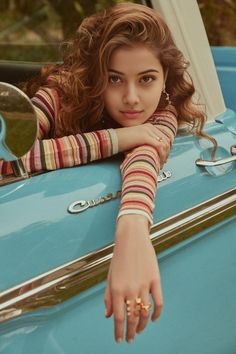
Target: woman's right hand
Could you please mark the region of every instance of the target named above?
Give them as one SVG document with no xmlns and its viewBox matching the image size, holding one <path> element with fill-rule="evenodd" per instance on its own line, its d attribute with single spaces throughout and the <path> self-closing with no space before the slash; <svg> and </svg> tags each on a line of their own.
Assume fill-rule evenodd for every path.
<svg viewBox="0 0 236 354">
<path fill-rule="evenodd" d="M 144 123 L 144 124 L 136 126 L 120 128 L 116 129 L 118 140 L 118 146 L 119 152 L 127 151 L 141 145 L 150 145 L 157 149 L 158 154 L 160 159 L 161 168 L 166 161 L 171 147 L 171 143 L 169 138 L 156 126 L 150 123 Z"/>
<path fill-rule="evenodd" d="M 114 250 L 112 260 L 110 264 L 107 281 L 107 286 L 105 291 L 104 298 L 106 309 L 106 318 L 110 317 L 114 314 L 114 334 L 116 341 L 122 340 L 125 335 L 127 341 L 132 341 L 137 333 L 139 333 L 147 327 L 150 315 L 149 311 L 141 310 L 135 312 L 135 299 L 140 298 L 145 305 L 149 305 L 152 296 L 154 307 L 152 317 L 152 321 L 156 321 L 162 311 L 163 302 L 159 269 L 156 254 L 149 236 L 149 231 L 148 220 L 142 215 L 122 215 L 118 220 L 117 224 Z M 127 315 L 125 306 L 127 300 L 131 300 L 131 311 L 130 316 Z"/>
</svg>

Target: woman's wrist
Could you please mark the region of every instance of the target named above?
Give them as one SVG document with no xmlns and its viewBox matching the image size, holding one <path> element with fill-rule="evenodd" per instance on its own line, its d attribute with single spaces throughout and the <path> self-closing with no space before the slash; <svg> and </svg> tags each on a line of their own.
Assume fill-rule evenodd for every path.
<svg viewBox="0 0 236 354">
<path fill-rule="evenodd" d="M 141 215 L 131 214 L 127 214 L 129 215 L 124 215 L 120 216 L 117 222 L 116 231 L 116 239 L 125 239 L 128 237 L 139 237 L 140 234 L 142 238 L 143 237 L 148 237 L 149 235 L 149 221 L 145 216 Z"/>
<path fill-rule="evenodd" d="M 121 128 L 119 128 L 115 129 L 116 135 L 117 135 L 118 145 L 118 152 L 123 152 L 128 150 L 133 147 L 132 140 L 130 134 L 130 130 L 127 129 L 129 128 L 123 127 Z"/>
</svg>

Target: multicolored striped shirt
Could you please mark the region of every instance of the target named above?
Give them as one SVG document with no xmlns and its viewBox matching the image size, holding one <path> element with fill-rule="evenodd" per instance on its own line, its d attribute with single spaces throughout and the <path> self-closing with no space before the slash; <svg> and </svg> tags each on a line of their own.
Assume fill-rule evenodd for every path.
<svg viewBox="0 0 236 354">
<path fill-rule="evenodd" d="M 33 147 L 22 159 L 27 171 L 30 173 L 45 170 L 51 170 L 85 164 L 95 160 L 107 158 L 118 153 L 118 141 L 115 129 L 104 129 L 92 132 L 61 137 L 57 138 L 57 128 L 58 114 L 60 106 L 60 101 L 56 90 L 42 87 L 35 95 L 32 99 L 38 118 L 38 130 L 37 139 Z M 125 214 L 139 214 L 147 217 L 151 225 L 153 221 L 152 216 L 154 205 L 154 201 L 157 185 L 157 179 L 160 168 L 160 164 L 158 152 L 154 147 L 147 145 L 142 145 L 126 153 L 121 168 L 122 184 L 121 203 L 118 218 Z M 158 127 L 172 143 L 177 132 L 177 123 L 176 112 L 173 106 L 169 106 L 162 110 L 157 110 L 148 121 Z M 0 170 L 2 174 L 8 174 L 12 172 L 10 163 L 0 161 Z"/>
</svg>

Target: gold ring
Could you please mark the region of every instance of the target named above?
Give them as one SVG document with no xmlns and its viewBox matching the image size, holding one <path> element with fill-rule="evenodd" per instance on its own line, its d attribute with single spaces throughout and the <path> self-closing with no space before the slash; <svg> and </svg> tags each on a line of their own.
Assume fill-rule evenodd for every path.
<svg viewBox="0 0 236 354">
<path fill-rule="evenodd" d="M 136 298 L 135 301 L 134 312 L 139 311 L 141 310 L 142 302 L 141 298 Z M 130 307 L 131 302 L 130 300 L 126 300 L 126 304 L 127 316 L 130 316 L 131 314 L 131 305 Z"/>
<path fill-rule="evenodd" d="M 127 316 L 130 316 L 131 314 L 131 309 L 130 305 L 131 301 L 130 300 L 126 300 L 126 306 L 127 304 L 126 308 L 127 312 Z"/>
<path fill-rule="evenodd" d="M 142 303 L 141 298 L 136 298 L 135 301 L 136 302 L 135 309 L 136 311 L 140 311 L 141 309 L 141 305 Z"/>
<path fill-rule="evenodd" d="M 148 305 L 144 305 L 142 302 L 141 307 L 141 309 L 144 309 L 147 313 L 149 311 L 152 305 L 151 304 L 150 302 Z"/>
<path fill-rule="evenodd" d="M 147 312 L 149 311 L 152 305 L 150 303 L 146 305 L 142 302 L 141 298 L 136 298 L 135 300 L 135 304 L 134 308 L 135 316 L 137 316 L 137 311 L 145 310 Z M 126 300 L 126 306 L 127 316 L 130 316 L 131 314 L 131 302 L 130 300 Z"/>
<path fill-rule="evenodd" d="M 161 137 L 157 137 L 157 139 L 159 142 L 163 142 L 163 139 Z"/>
</svg>

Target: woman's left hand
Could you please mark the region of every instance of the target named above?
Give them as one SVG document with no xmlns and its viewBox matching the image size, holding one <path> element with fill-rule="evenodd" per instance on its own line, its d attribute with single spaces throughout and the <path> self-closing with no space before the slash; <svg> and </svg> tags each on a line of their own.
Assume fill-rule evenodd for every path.
<svg viewBox="0 0 236 354">
<path fill-rule="evenodd" d="M 134 311 L 135 303 L 135 299 L 140 298 L 144 305 L 150 304 L 150 294 L 152 295 L 154 306 L 152 317 L 153 322 L 159 317 L 162 307 L 162 293 L 160 279 L 160 275 L 156 255 L 149 236 L 148 222 L 145 217 L 137 215 L 122 215 L 117 222 L 116 236 L 113 257 L 110 265 L 104 299 L 107 313 L 105 317 L 109 317 L 114 313 L 114 333 L 117 343 L 123 339 L 126 321 L 126 340 L 130 342 L 134 339 L 136 333 L 141 332 L 147 325 L 149 318 L 149 311 L 142 309 L 138 311 Z M 126 300 L 130 300 L 131 315 L 127 317 L 126 306 Z"/>
</svg>

